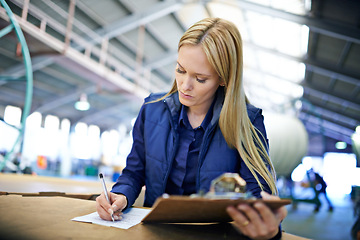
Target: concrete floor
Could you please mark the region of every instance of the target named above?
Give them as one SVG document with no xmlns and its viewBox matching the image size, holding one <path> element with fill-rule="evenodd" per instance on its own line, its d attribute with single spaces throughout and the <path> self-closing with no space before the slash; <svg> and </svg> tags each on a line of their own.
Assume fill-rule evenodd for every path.
<svg viewBox="0 0 360 240">
<path fill-rule="evenodd" d="M 283 220 L 282 226 L 284 231 L 299 236 L 316 240 L 351 240 L 350 230 L 355 221 L 353 207 L 353 203 L 349 197 L 342 198 L 340 199 L 331 199 L 334 206 L 334 212 L 328 212 L 328 206 L 324 199 L 320 198 L 323 204 L 319 212 L 315 213 L 313 211 L 315 206 L 310 203 L 300 202 L 297 204 L 297 208 L 294 209 L 292 205 L 288 205 L 288 216 Z"/>
</svg>

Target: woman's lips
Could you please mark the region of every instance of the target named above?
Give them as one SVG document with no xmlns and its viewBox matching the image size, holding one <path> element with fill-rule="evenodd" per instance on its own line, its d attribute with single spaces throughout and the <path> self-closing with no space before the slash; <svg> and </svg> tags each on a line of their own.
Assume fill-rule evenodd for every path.
<svg viewBox="0 0 360 240">
<path fill-rule="evenodd" d="M 180 91 L 180 95 L 182 98 L 189 99 L 193 98 L 193 97 L 184 93 Z"/>
</svg>

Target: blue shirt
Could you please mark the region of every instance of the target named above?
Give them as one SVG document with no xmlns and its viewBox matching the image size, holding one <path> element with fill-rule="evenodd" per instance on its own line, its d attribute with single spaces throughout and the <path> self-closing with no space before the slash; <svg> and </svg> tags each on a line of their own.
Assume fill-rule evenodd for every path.
<svg viewBox="0 0 360 240">
<path fill-rule="evenodd" d="M 201 125 L 193 129 L 188 119 L 187 112 L 188 107 L 182 105 L 181 107 L 179 119 L 179 147 L 177 151 L 167 183 L 166 190 L 165 192 L 171 195 L 188 195 L 196 193 L 196 177 L 198 166 L 198 161 L 200 148 L 203 140 L 204 133 L 212 118 L 213 107 L 215 100 L 214 100 L 205 117 Z"/>
</svg>

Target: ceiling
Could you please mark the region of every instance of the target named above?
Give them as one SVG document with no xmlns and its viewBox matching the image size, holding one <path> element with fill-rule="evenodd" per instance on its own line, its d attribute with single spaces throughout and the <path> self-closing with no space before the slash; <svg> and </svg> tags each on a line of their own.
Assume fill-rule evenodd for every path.
<svg viewBox="0 0 360 240">
<path fill-rule="evenodd" d="M 334 142 L 343 141 L 351 144 L 351 138 L 356 126 L 360 125 L 360 1 L 338 0 L 303 1 L 297 0 L 218 1 L 132 0 L 29 0 L 7 0 L 8 4 L 22 29 L 30 52 L 33 75 L 33 93 L 30 113 L 39 111 L 43 116 L 54 115 L 62 119 L 69 119 L 73 125 L 79 122 L 97 125 L 102 131 L 117 129 L 121 123 L 130 129 L 131 121 L 137 114 L 143 100 L 150 92 L 168 91 L 174 79 L 174 71 L 177 55 L 177 43 L 184 31 L 195 21 L 208 16 L 218 16 L 218 10 L 224 7 L 226 15 L 233 11 L 239 20 L 248 57 L 244 56 L 246 86 L 249 97 L 257 106 L 266 110 L 295 115 L 303 122 L 309 134 L 309 155 L 320 155 L 326 151 L 335 151 Z M 4 112 L 5 106 L 10 105 L 24 108 L 27 79 L 25 66 L 15 32 L 0 37 L 0 117 Z M 284 19 L 291 28 L 267 29 L 268 38 L 255 38 L 256 26 L 251 24 L 251 14 L 265 17 L 257 25 L 275 24 Z M 296 69 L 302 69 L 302 77 L 295 81 L 281 73 L 289 70 L 284 60 L 297 64 Z M 305 52 L 291 53 L 294 48 L 284 49 L 282 41 L 290 43 L 305 36 Z M 84 92 L 92 107 L 87 111 L 79 111 L 74 108 L 74 104 Z M 10 24 L 5 10 L 0 6 L 0 31 Z M 257 56 L 253 62 L 249 58 L 260 52 L 272 56 L 268 58 Z M 269 63 L 275 57 L 281 60 L 275 66 Z M 270 59 L 264 69 L 258 62 Z M 303 33 L 304 25 L 306 30 L 301 36 L 291 30 L 298 29 Z M 296 94 L 290 94 L 290 86 L 297 87 Z M 269 45 L 271 35 L 279 38 Z M 345 152 L 351 152 L 351 145 L 347 145 Z M 257 77 L 248 73 L 262 73 Z M 282 102 L 274 101 L 281 96 Z"/>
</svg>

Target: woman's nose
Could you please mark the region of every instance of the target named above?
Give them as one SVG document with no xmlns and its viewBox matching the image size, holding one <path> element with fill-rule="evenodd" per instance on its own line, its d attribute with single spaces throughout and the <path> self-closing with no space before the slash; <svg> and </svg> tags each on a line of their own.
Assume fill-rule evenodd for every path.
<svg viewBox="0 0 360 240">
<path fill-rule="evenodd" d="M 191 90 L 193 86 L 192 80 L 190 76 L 186 76 L 186 78 L 185 76 L 182 84 L 183 90 Z"/>
</svg>

